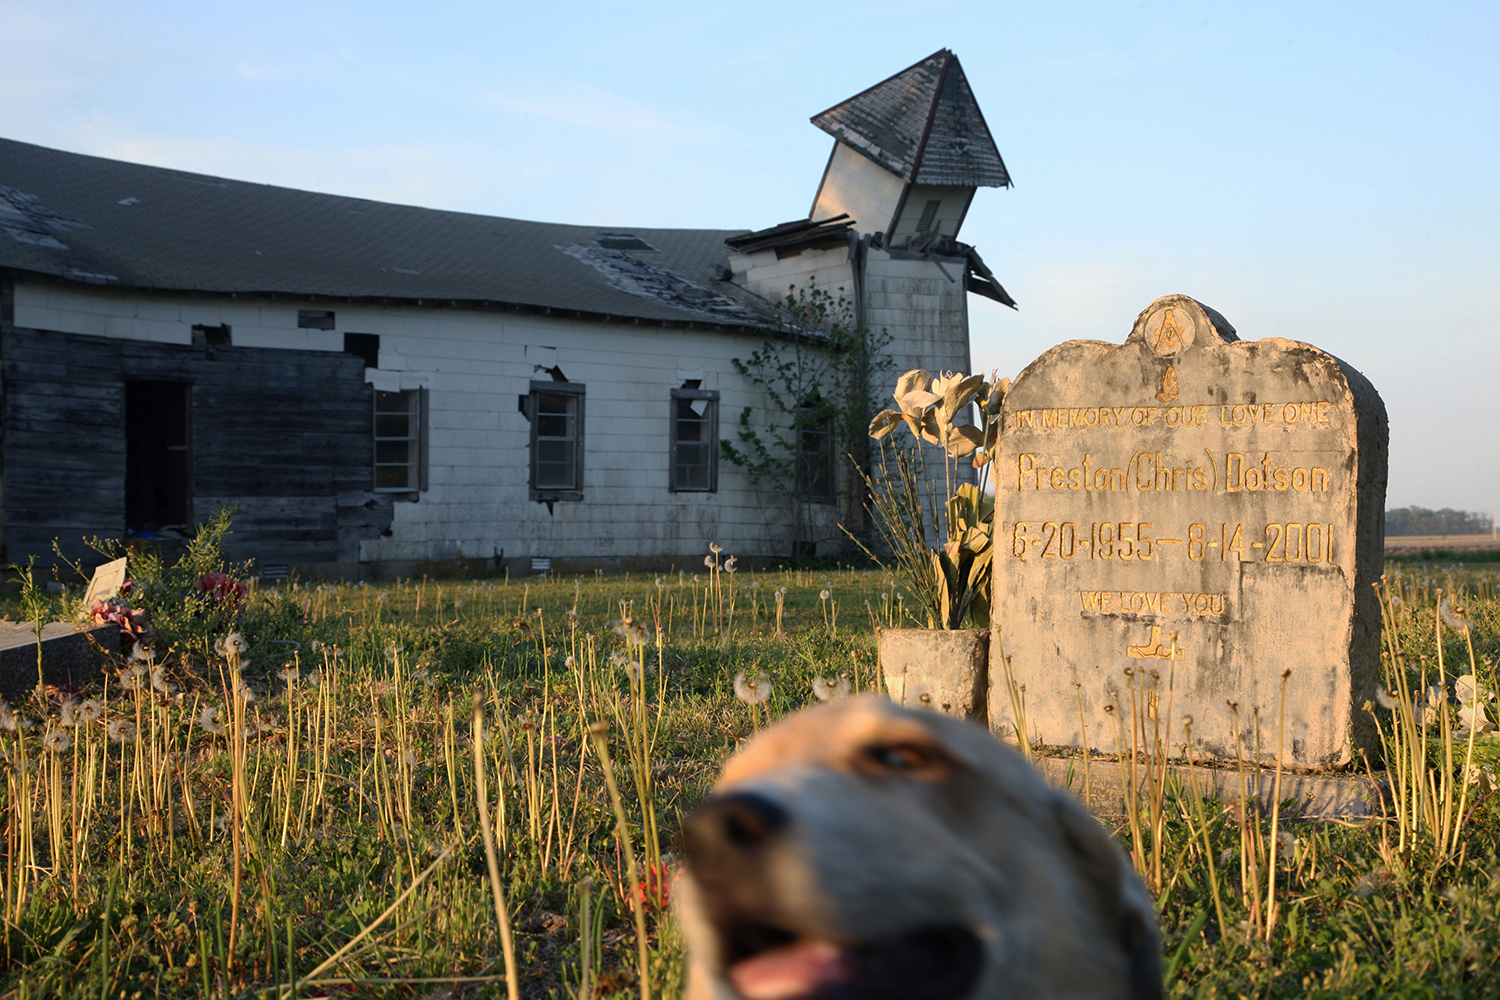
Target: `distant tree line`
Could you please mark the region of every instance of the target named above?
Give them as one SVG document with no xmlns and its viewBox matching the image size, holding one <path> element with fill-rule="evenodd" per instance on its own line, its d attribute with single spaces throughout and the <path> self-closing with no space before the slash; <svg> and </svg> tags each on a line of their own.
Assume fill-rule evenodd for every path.
<svg viewBox="0 0 1500 1000">
<path fill-rule="evenodd" d="M 1387 510 L 1385 532 L 1387 536 L 1468 535 L 1492 533 L 1493 528 L 1493 518 L 1490 514 L 1460 511 L 1446 508 L 1436 511 L 1416 506 Z"/>
</svg>

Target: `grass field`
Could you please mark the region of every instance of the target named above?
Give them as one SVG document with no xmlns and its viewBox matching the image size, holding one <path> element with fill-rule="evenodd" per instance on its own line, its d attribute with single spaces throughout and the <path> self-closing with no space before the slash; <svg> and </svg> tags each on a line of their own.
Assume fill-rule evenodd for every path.
<svg viewBox="0 0 1500 1000">
<path fill-rule="evenodd" d="M 872 626 L 903 623 L 903 596 L 887 575 L 843 569 L 718 574 L 688 574 L 289 585 L 214 604 L 203 597 L 175 622 L 179 652 L 168 654 L 166 619 L 151 656 L 124 663 L 97 689 L 27 703 L 0 714 L 3 948 L 0 991 L 5 997 L 286 996 L 677 996 L 683 952 L 668 908 L 673 830 L 740 739 L 813 700 L 814 679 L 847 679 L 852 690 L 877 689 Z M 1384 818 L 1361 826 L 1320 825 L 1197 797 L 1191 784 L 1149 786 L 1116 831 L 1160 901 L 1170 996 L 1500 996 L 1500 817 L 1490 772 L 1500 741 L 1463 728 L 1484 696 L 1454 680 L 1472 672 L 1491 691 L 1500 644 L 1499 572 L 1478 567 L 1402 564 L 1391 582 L 1387 634 L 1392 708 L 1374 706 L 1392 747 L 1392 789 Z M 736 675 L 756 682 L 757 705 L 736 698 Z M 1437 624 L 1440 588 L 1459 627 Z"/>
</svg>

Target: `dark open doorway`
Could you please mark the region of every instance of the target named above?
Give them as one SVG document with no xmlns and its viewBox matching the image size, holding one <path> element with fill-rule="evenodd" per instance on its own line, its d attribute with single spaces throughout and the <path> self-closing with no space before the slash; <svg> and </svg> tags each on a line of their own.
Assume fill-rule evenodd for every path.
<svg viewBox="0 0 1500 1000">
<path fill-rule="evenodd" d="M 154 530 L 166 525 L 185 525 L 189 522 L 191 494 L 190 428 L 190 383 L 142 380 L 125 382 L 126 486 L 126 527 L 135 530 Z"/>
</svg>

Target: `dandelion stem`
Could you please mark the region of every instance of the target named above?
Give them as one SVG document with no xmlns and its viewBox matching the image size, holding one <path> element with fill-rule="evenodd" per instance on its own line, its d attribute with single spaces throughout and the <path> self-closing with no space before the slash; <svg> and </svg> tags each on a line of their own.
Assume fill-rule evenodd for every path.
<svg viewBox="0 0 1500 1000">
<path fill-rule="evenodd" d="M 588 730 L 600 760 L 606 784 L 617 823 L 617 834 L 625 852 L 628 880 L 635 926 L 641 991 L 641 1000 L 651 1000 L 648 951 L 645 922 L 645 904 L 633 844 L 629 834 L 626 815 L 611 761 L 605 736 L 606 728 L 601 724 L 596 724 Z"/>
<path fill-rule="evenodd" d="M 485 850 L 488 873 L 499 927 L 506 974 L 507 994 L 510 1000 L 519 1000 L 518 983 L 511 927 L 501 882 L 498 862 L 487 804 L 487 788 L 482 745 L 483 741 L 483 696 L 476 692 L 473 701 L 473 715 L 472 734 L 478 813 Z"/>
</svg>

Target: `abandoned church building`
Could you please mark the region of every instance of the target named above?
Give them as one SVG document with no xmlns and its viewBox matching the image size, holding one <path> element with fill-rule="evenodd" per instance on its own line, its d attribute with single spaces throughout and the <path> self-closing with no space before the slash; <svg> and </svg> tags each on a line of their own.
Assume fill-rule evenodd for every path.
<svg viewBox="0 0 1500 1000">
<path fill-rule="evenodd" d="M 836 552 L 855 474 L 840 459 L 832 431 L 798 434 L 795 483 L 756 484 L 720 451 L 747 406 L 758 419 L 772 409 L 764 392 L 735 366 L 767 342 L 818 349 L 818 332 L 778 332 L 775 305 L 792 287 L 842 290 L 857 321 L 888 336 L 892 368 L 969 369 L 967 293 L 1014 304 L 972 248 L 955 239 L 977 188 L 1010 186 L 1007 171 L 956 57 L 945 49 L 812 119 L 836 142 L 807 218 L 751 232 L 559 225 L 403 206 L 146 167 L 0 139 L 0 361 L 3 366 L 3 559 L 49 558 L 54 537 L 69 557 L 90 557 L 82 538 L 182 533 L 226 505 L 237 510 L 226 553 L 268 569 L 343 576 L 404 575 L 463 560 L 522 571 L 698 564 L 711 540 L 744 559 L 791 555 L 793 506 L 803 519 L 801 551 Z"/>
</svg>

